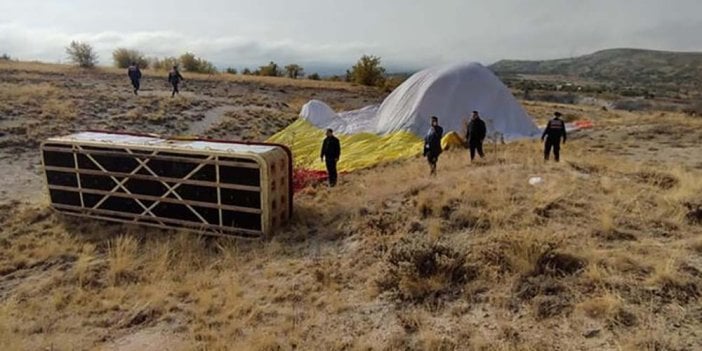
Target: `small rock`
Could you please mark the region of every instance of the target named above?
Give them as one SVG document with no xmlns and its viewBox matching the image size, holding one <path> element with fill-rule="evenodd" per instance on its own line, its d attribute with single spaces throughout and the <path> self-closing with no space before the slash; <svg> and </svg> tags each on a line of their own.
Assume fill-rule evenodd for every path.
<svg viewBox="0 0 702 351">
<path fill-rule="evenodd" d="M 595 330 L 591 330 L 583 334 L 584 337 L 587 338 L 592 338 L 597 336 L 600 334 L 600 330 L 598 329 L 593 329 Z"/>
</svg>

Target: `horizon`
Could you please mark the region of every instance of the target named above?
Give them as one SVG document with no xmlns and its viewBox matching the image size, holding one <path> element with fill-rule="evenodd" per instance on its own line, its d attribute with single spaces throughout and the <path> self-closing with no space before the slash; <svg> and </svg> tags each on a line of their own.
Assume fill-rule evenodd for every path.
<svg viewBox="0 0 702 351">
<path fill-rule="evenodd" d="M 523 61 L 521 62 L 534 61 L 566 60 L 590 55 L 605 51 L 618 50 L 633 50 L 680 54 L 702 54 L 702 51 L 683 51 L 628 47 L 619 47 L 615 48 L 605 48 L 573 57 L 562 57 L 538 59 L 503 58 L 490 63 L 477 62 L 487 67 L 502 61 Z M 346 66 L 337 65 L 335 70 L 334 65 L 326 64 L 326 66 L 332 67 L 327 70 L 309 70 L 304 66 L 305 74 L 309 74 L 316 73 L 326 77 L 342 75 L 357 61 L 353 61 Z M 265 65 L 271 61 L 271 59 L 256 66 L 244 66 L 222 65 L 212 62 L 221 74 L 228 68 L 235 68 L 240 74 L 243 69 L 248 68 L 253 71 Z M 71 65 L 68 58 L 54 62 L 32 59 L 27 60 L 20 58 L 7 55 L 13 61 L 46 64 Z M 433 66 L 429 66 L 419 67 L 411 69 L 397 70 L 388 69 L 386 75 L 410 75 Z M 109 63 L 100 60 L 96 66 L 98 67 L 113 68 L 115 67 L 114 63 L 110 57 Z M 147 59 L 162 58 L 145 54 Z M 284 62 L 274 62 L 280 66 L 290 63 Z M 319 65 L 309 67 L 325 67 L 324 62 Z M 456 61 L 443 63 L 446 64 L 458 63 L 463 61 Z M 208 58 L 199 56 L 197 57 L 206 60 Z M 8 53 L 0 52 L 0 55 Z"/>
<path fill-rule="evenodd" d="M 75 0 L 47 4 L 43 1 L 27 0 L 20 3 L 0 3 L 0 52 L 21 60 L 55 63 L 66 61 L 65 47 L 73 40 L 89 43 L 98 53 L 100 66 L 112 66 L 112 51 L 118 48 L 136 49 L 149 57 L 177 56 L 190 52 L 213 63 L 221 70 L 230 67 L 255 69 L 272 61 L 282 65 L 293 63 L 303 66 L 306 72 L 327 75 L 342 74 L 364 54 L 379 56 L 389 73 L 413 72 L 431 66 L 455 62 L 475 61 L 487 66 L 500 60 L 544 60 L 576 57 L 613 48 L 636 48 L 661 51 L 698 52 L 702 50 L 702 22 L 695 14 L 702 12 L 702 3 L 691 0 L 677 0 L 672 6 L 651 0 L 611 3 L 604 0 L 595 0 L 564 4 L 556 0 L 546 0 L 535 6 L 516 0 L 505 0 L 497 2 L 445 0 L 429 4 L 418 1 L 385 0 L 381 1 L 362 0 L 355 2 L 312 0 L 302 0 L 293 6 L 283 0 L 236 1 L 204 0 L 197 3 L 154 1 L 145 3 L 128 0 L 118 3 Z"/>
</svg>

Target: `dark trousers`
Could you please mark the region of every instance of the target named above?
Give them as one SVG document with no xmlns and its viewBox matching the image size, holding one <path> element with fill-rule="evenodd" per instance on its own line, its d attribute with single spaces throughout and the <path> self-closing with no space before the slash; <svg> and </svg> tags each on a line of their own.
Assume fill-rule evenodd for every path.
<svg viewBox="0 0 702 351">
<path fill-rule="evenodd" d="M 426 154 L 427 160 L 430 166 L 430 175 L 435 175 L 436 173 L 436 169 L 438 161 L 439 155 L 430 152 Z"/>
<path fill-rule="evenodd" d="M 547 138 L 545 144 L 544 155 L 544 159 L 549 161 L 549 157 L 552 149 L 553 149 L 554 158 L 556 162 L 558 162 L 560 158 L 560 138 L 555 139 L 553 138 Z"/>
<path fill-rule="evenodd" d="M 134 94 L 137 94 L 137 92 L 140 88 L 140 81 L 137 79 L 132 79 L 131 82 L 134 88 Z"/>
<path fill-rule="evenodd" d="M 481 141 L 474 141 L 476 142 L 471 141 L 470 143 L 469 141 L 470 158 L 472 161 L 475 157 L 476 151 L 481 158 L 485 157 L 483 150 L 483 142 Z"/>
<path fill-rule="evenodd" d="M 325 158 L 326 169 L 327 169 L 329 185 L 333 187 L 334 186 L 336 185 L 337 181 L 337 161 L 329 158 Z"/>
<path fill-rule="evenodd" d="M 179 90 L 178 88 L 179 82 L 173 82 L 172 85 L 173 89 L 172 94 L 172 98 L 177 92 L 179 95 Z"/>
</svg>

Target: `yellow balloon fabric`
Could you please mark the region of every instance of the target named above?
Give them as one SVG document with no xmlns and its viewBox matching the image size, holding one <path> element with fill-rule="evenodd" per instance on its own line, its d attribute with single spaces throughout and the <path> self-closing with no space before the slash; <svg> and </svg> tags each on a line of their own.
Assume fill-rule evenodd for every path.
<svg viewBox="0 0 702 351">
<path fill-rule="evenodd" d="M 386 135 L 378 135 L 370 133 L 351 134 L 347 135 L 343 134 L 337 135 L 340 141 L 342 150 L 341 157 L 337 167 L 339 171 L 346 172 L 369 167 L 384 162 L 410 158 L 422 153 L 423 139 L 410 132 L 402 131 Z M 325 131 L 305 120 L 299 119 L 285 129 L 268 139 L 268 142 L 283 144 L 291 148 L 294 157 L 295 167 L 312 170 L 325 170 L 325 165 L 320 159 L 321 146 L 325 136 Z M 442 140 L 442 148 L 448 148 L 463 145 L 463 141 L 458 134 L 450 132 Z"/>
</svg>

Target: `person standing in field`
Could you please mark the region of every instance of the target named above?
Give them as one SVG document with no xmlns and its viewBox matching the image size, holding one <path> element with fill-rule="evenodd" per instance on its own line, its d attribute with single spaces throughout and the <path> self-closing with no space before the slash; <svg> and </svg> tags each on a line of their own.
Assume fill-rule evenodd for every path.
<svg viewBox="0 0 702 351">
<path fill-rule="evenodd" d="M 471 120 L 468 124 L 467 129 L 466 140 L 468 141 L 471 163 L 475 157 L 476 151 L 481 158 L 485 157 L 483 150 L 483 143 L 487 133 L 486 123 L 480 118 L 478 111 L 473 111 Z"/>
<path fill-rule="evenodd" d="M 168 79 L 169 83 L 171 84 L 173 89 L 172 92 L 172 96 L 173 98 L 175 94 L 179 94 L 179 90 L 178 87 L 180 82 L 185 80 L 184 79 L 178 70 L 178 66 L 173 66 L 173 69 L 169 72 Z"/>
<path fill-rule="evenodd" d="M 141 72 L 136 62 L 132 62 L 130 66 L 128 67 L 127 72 L 129 78 L 130 78 L 133 88 L 134 95 L 138 95 L 138 91 L 140 88 L 140 80 L 142 76 Z"/>
<path fill-rule="evenodd" d="M 565 145 L 567 136 L 566 131 L 565 122 L 560 117 L 563 115 L 559 112 L 554 112 L 554 118 L 549 121 L 541 137 L 542 143 L 545 138 L 544 159 L 548 161 L 552 149 L 553 151 L 555 162 L 559 162 L 560 158 L 560 149 L 561 137 Z"/>
<path fill-rule="evenodd" d="M 323 142 L 320 158 L 325 164 L 327 169 L 329 186 L 334 187 L 337 182 L 337 164 L 339 160 L 341 152 L 340 140 L 334 136 L 332 129 L 326 129 L 326 137 Z"/>
<path fill-rule="evenodd" d="M 424 150 L 423 154 L 427 159 L 430 166 L 430 175 L 436 175 L 436 169 L 438 161 L 439 156 L 442 152 L 441 141 L 443 134 L 443 129 L 438 123 L 438 117 L 432 115 L 431 120 L 431 126 L 426 136 L 425 137 Z"/>
</svg>

